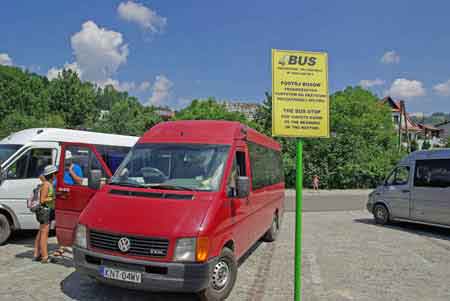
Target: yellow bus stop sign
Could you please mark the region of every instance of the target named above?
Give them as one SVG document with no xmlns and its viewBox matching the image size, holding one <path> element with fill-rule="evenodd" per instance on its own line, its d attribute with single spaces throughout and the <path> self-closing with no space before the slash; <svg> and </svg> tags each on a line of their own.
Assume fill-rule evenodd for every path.
<svg viewBox="0 0 450 301">
<path fill-rule="evenodd" d="M 327 53 L 298 51 L 277 50 L 272 49 L 272 132 L 273 136 L 295 137 L 307 137 L 328 138 L 330 133 L 329 114 L 328 71 Z"/>
</svg>

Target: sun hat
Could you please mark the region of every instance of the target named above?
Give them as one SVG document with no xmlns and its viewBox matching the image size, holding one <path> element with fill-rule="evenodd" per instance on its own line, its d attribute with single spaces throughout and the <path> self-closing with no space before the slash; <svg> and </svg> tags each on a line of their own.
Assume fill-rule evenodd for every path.
<svg viewBox="0 0 450 301">
<path fill-rule="evenodd" d="M 45 176 L 56 173 L 58 170 L 56 166 L 52 165 L 47 165 L 44 169 L 42 173 L 42 176 Z"/>
</svg>

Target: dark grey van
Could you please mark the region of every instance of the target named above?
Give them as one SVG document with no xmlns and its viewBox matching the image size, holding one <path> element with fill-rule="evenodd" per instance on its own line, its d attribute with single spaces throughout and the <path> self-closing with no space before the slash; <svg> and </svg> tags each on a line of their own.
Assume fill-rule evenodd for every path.
<svg viewBox="0 0 450 301">
<path fill-rule="evenodd" d="M 383 184 L 377 187 L 369 196 L 367 204 L 367 208 L 374 216 L 376 222 L 380 224 L 385 224 L 393 220 L 414 222 L 446 227 L 450 227 L 450 149 L 440 149 L 438 150 L 422 151 L 414 152 L 403 158 L 386 179 Z"/>
</svg>

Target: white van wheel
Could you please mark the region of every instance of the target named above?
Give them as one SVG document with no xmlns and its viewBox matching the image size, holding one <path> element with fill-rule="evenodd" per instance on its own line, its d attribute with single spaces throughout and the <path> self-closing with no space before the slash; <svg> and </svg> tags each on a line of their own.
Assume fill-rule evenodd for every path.
<svg viewBox="0 0 450 301">
<path fill-rule="evenodd" d="M 374 208 L 373 211 L 375 222 L 378 224 L 384 225 L 388 223 L 389 221 L 389 212 L 386 207 L 386 206 L 381 204 L 377 204 Z"/>
<path fill-rule="evenodd" d="M 233 251 L 227 248 L 224 248 L 221 253 L 214 265 L 210 274 L 209 284 L 208 288 L 200 293 L 201 300 L 206 301 L 217 301 L 224 300 L 228 297 L 232 290 L 236 280 L 237 276 L 237 263 Z"/>
<path fill-rule="evenodd" d="M 0 213 L 0 245 L 4 244 L 8 239 L 10 237 L 11 231 L 11 226 L 8 219 L 5 215 Z"/>
</svg>

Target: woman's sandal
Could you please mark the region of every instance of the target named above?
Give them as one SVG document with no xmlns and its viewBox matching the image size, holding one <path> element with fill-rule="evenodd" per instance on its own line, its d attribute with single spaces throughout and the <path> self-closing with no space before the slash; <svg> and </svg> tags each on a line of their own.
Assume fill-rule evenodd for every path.
<svg viewBox="0 0 450 301">
<path fill-rule="evenodd" d="M 46 264 L 50 262 L 50 261 L 49 257 L 45 257 L 47 258 L 42 258 L 41 261 L 42 264 Z"/>
<path fill-rule="evenodd" d="M 38 256 L 34 256 L 32 259 L 32 261 L 36 262 L 41 261 L 41 256 L 40 255 Z"/>
<path fill-rule="evenodd" d="M 52 255 L 52 256 L 56 257 L 60 257 L 63 256 L 63 255 L 65 251 L 64 249 L 59 249 L 55 251 L 54 251 Z"/>
</svg>

